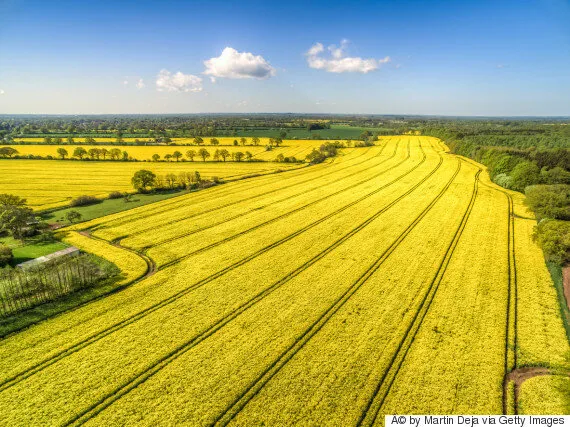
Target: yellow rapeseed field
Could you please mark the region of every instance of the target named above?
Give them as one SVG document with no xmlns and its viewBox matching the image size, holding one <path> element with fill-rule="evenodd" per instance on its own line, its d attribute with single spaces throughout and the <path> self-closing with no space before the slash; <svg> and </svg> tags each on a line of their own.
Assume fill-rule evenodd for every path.
<svg viewBox="0 0 570 427">
<path fill-rule="evenodd" d="M 91 195 L 105 198 L 111 191 L 133 191 L 131 178 L 135 172 L 141 169 L 148 169 L 159 175 L 174 173 L 197 171 L 205 178 L 218 177 L 227 180 L 239 179 L 249 175 L 272 173 L 279 169 L 284 170 L 302 166 L 288 163 L 248 162 L 168 162 L 151 163 L 139 162 L 86 162 L 76 161 L 12 159 L 10 160 L 0 160 L 0 193 L 16 194 L 27 199 L 30 206 L 36 209 L 47 209 L 68 204 L 71 199 L 81 195 Z"/>
<path fill-rule="evenodd" d="M 514 405 L 514 386 L 503 382 L 510 370 L 526 366 L 547 366 L 558 372 L 566 369 L 565 355 L 570 351 L 557 304 L 556 295 L 539 250 L 531 238 L 533 220 L 523 216 L 521 196 L 494 186 L 481 166 L 451 154 L 438 139 L 414 135 L 383 138 L 372 148 L 348 150 L 332 162 L 235 182 L 96 219 L 67 228 L 69 242 L 113 260 L 131 278 L 139 277 L 152 265 L 149 275 L 122 290 L 26 329 L 0 342 L 0 424 L 15 426 L 54 425 L 382 425 L 385 413 L 502 413 L 504 406 Z M 566 410 L 557 391 L 564 381 L 550 378 L 526 380 L 518 404 L 521 411 L 553 412 Z"/>
<path fill-rule="evenodd" d="M 253 159 L 268 161 L 274 161 L 280 153 L 286 157 L 292 156 L 299 160 L 304 160 L 307 154 L 327 141 L 323 140 L 284 140 L 280 146 L 268 150 L 269 138 L 260 138 L 259 145 L 253 145 L 251 138 L 246 138 L 246 145 L 241 145 L 240 138 L 218 137 L 219 145 L 212 145 L 209 138 L 204 138 L 204 144 L 200 146 L 195 145 L 192 138 L 174 138 L 172 142 L 178 145 L 118 145 L 112 144 L 113 140 L 96 140 L 100 145 L 89 145 L 81 143 L 81 138 L 75 140 L 75 144 L 49 145 L 40 144 L 44 139 L 38 138 L 16 139 L 16 141 L 26 142 L 26 144 L 2 145 L 2 147 L 12 147 L 21 155 L 25 156 L 30 155 L 46 157 L 51 156 L 56 159 L 60 158 L 57 149 L 62 147 L 68 152 L 67 157 L 72 157 L 75 148 L 82 147 L 86 150 L 93 148 L 108 150 L 118 149 L 126 151 L 131 158 L 143 161 L 151 161 L 154 154 L 158 154 L 162 161 L 168 160 L 165 155 L 171 155 L 178 150 L 186 161 L 190 161 L 186 153 L 192 150 L 197 153 L 202 148 L 206 149 L 212 156 L 207 161 L 214 161 L 215 151 L 225 149 L 231 154 L 236 152 L 251 153 Z M 198 154 L 193 161 L 203 161 Z M 238 140 L 238 146 L 234 145 L 233 140 Z M 126 138 L 124 143 L 133 142 Z M 169 160 L 175 162 L 175 157 Z M 109 155 L 105 155 L 108 160 Z"/>
<path fill-rule="evenodd" d="M 523 412 L 527 414 L 545 415 L 554 414 L 570 414 L 570 400 L 568 394 L 570 387 L 570 377 L 562 375 L 541 375 L 526 380 L 521 387 L 521 399 L 520 406 Z"/>
</svg>

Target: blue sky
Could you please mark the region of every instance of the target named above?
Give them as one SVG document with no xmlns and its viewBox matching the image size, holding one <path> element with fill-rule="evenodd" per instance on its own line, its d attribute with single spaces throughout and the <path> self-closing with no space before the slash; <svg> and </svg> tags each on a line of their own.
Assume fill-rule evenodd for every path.
<svg viewBox="0 0 570 427">
<path fill-rule="evenodd" d="M 0 0 L 0 113 L 188 113 L 211 112 L 292 112 L 474 115 L 570 115 L 570 0 L 515 1 L 376 1 L 329 2 L 119 1 L 36 1 Z"/>
</svg>

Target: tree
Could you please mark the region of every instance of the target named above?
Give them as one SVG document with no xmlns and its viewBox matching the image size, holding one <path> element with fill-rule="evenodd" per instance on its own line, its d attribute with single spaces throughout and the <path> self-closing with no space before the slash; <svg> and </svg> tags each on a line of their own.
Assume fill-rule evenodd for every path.
<svg viewBox="0 0 570 427">
<path fill-rule="evenodd" d="M 87 155 L 87 151 L 82 147 L 76 147 L 73 153 L 73 157 L 79 158 L 80 160 L 83 159 L 84 156 Z"/>
<path fill-rule="evenodd" d="M 114 148 L 109 151 L 109 154 L 112 160 L 119 160 L 119 159 L 121 155 L 121 150 L 117 148 Z"/>
<path fill-rule="evenodd" d="M 252 139 L 253 146 L 254 145 L 256 146 L 259 145 L 260 141 L 261 140 L 257 137 L 255 135 Z"/>
<path fill-rule="evenodd" d="M 100 154 L 103 158 L 105 160 L 107 155 L 109 154 L 109 151 L 105 148 L 103 148 L 99 150 Z"/>
<path fill-rule="evenodd" d="M 517 164 L 512 171 L 511 174 L 513 181 L 512 187 L 516 190 L 523 191 L 527 186 L 539 183 L 540 175 L 540 171 L 536 163 L 527 161 L 522 162 Z"/>
<path fill-rule="evenodd" d="M 15 239 L 22 239 L 24 231 L 29 224 L 35 221 L 35 218 L 32 209 L 26 206 L 26 200 L 17 196 L 9 194 L 0 194 L 0 230 L 4 230 L 10 232 Z"/>
<path fill-rule="evenodd" d="M 570 225 L 567 221 L 547 220 L 542 220 L 535 229 L 533 237 L 538 243 L 543 250 L 547 260 L 560 264 L 567 264 L 570 260 Z"/>
<path fill-rule="evenodd" d="M 11 157 L 14 155 L 18 154 L 18 151 L 15 149 L 11 147 L 4 147 L 0 148 L 0 156 L 5 157 Z"/>
<path fill-rule="evenodd" d="M 170 161 L 170 160 L 172 157 L 172 155 L 171 154 L 168 154 L 164 155 L 165 160 Z"/>
<path fill-rule="evenodd" d="M 175 151 L 173 154 L 173 157 L 176 159 L 177 163 L 182 156 L 183 156 L 181 152 L 179 151 Z"/>
<path fill-rule="evenodd" d="M 188 182 L 188 178 L 185 172 L 181 172 L 178 176 L 178 181 L 181 187 L 184 188 L 186 187 Z"/>
<path fill-rule="evenodd" d="M 570 186 L 566 185 L 534 185 L 526 187 L 525 192 L 526 197 L 524 202 L 535 214 L 538 220 L 546 218 L 564 220 L 570 220 Z"/>
<path fill-rule="evenodd" d="M 216 146 L 219 145 L 219 140 L 217 138 L 214 138 L 210 139 L 211 146 L 212 145 Z"/>
<path fill-rule="evenodd" d="M 223 161 L 225 162 L 227 157 L 231 156 L 230 155 L 229 151 L 225 149 L 221 149 L 219 153 L 220 157 L 222 157 Z"/>
<path fill-rule="evenodd" d="M 122 151 L 122 160 L 125 161 L 129 160 L 129 156 L 127 151 Z"/>
<path fill-rule="evenodd" d="M 194 143 L 194 144 L 198 145 L 202 145 L 204 142 L 202 138 L 198 136 L 196 137 L 195 137 L 193 141 Z"/>
<path fill-rule="evenodd" d="M 281 153 L 277 155 L 276 160 L 278 162 L 284 162 L 285 157 L 283 157 L 285 156 Z"/>
<path fill-rule="evenodd" d="M 71 223 L 73 223 L 80 220 L 82 217 L 81 213 L 75 210 L 71 210 L 66 213 L 66 219 Z"/>
<path fill-rule="evenodd" d="M 241 137 L 240 140 L 241 145 L 244 146 L 246 145 L 247 141 L 247 140 L 245 137 Z"/>
<path fill-rule="evenodd" d="M 253 157 L 253 154 L 251 152 L 247 151 L 245 153 L 245 157 L 247 161 L 251 161 Z"/>
<path fill-rule="evenodd" d="M 147 189 L 151 189 L 154 187 L 156 180 L 156 175 L 152 172 L 148 170 L 143 169 L 136 172 L 135 173 L 131 180 L 133 186 L 137 191 L 142 192 L 147 191 Z"/>
<path fill-rule="evenodd" d="M 194 161 L 194 159 L 197 154 L 195 150 L 189 150 L 186 152 L 186 156 L 192 161 Z"/>
<path fill-rule="evenodd" d="M 100 155 L 100 152 L 98 148 L 92 148 L 88 150 L 88 154 L 90 158 L 94 160 L 95 158 L 99 159 Z"/>
<path fill-rule="evenodd" d="M 220 150 L 218 149 L 216 149 L 213 156 L 213 160 L 215 161 L 219 161 L 220 159 Z"/>
<path fill-rule="evenodd" d="M 238 141 L 236 140 L 234 140 L 233 143 L 234 146 L 238 146 Z"/>
<path fill-rule="evenodd" d="M 243 160 L 244 154 L 244 153 L 239 151 L 234 153 L 235 159 L 237 162 L 241 162 L 242 158 Z"/>
<path fill-rule="evenodd" d="M 45 145 L 46 144 L 51 144 L 52 142 L 52 138 L 50 137 L 44 137 L 43 141 Z"/>
<path fill-rule="evenodd" d="M 155 154 L 152 155 L 152 160 L 155 162 L 159 161 L 160 157 L 160 155 L 155 153 Z"/>
<path fill-rule="evenodd" d="M 65 159 L 66 156 L 68 156 L 68 152 L 65 148 L 61 148 L 61 147 L 57 149 L 57 154 L 62 158 L 60 159 Z"/>
<path fill-rule="evenodd" d="M 74 140 L 73 137 L 69 136 L 66 138 L 67 144 L 74 144 Z"/>
<path fill-rule="evenodd" d="M 199 150 L 198 155 L 202 158 L 205 163 L 206 159 L 210 157 L 210 153 L 205 149 L 203 148 Z"/>
<path fill-rule="evenodd" d="M 177 180 L 177 178 L 175 174 L 171 173 L 169 175 L 168 173 L 165 177 L 166 182 L 169 188 L 172 189 L 175 187 Z"/>
</svg>

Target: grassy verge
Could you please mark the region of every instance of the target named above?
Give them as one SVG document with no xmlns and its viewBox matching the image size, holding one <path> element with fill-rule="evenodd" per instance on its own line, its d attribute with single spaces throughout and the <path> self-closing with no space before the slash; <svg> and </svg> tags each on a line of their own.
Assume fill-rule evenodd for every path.
<svg viewBox="0 0 570 427">
<path fill-rule="evenodd" d="M 14 258 L 10 263 L 10 265 L 14 266 L 20 263 L 42 256 L 49 254 L 68 247 L 68 245 L 59 241 L 50 241 L 46 242 L 36 238 L 30 238 L 25 240 L 24 242 L 16 240 L 11 237 L 0 237 L 0 243 L 4 244 L 10 247 L 12 250 Z"/>
<path fill-rule="evenodd" d="M 65 218 L 68 212 L 73 210 L 81 213 L 81 221 L 86 221 L 103 216 L 112 214 L 152 203 L 179 196 L 190 193 L 190 190 L 179 190 L 181 191 L 164 192 L 153 194 L 134 194 L 131 199 L 127 202 L 122 198 L 118 199 L 107 199 L 103 200 L 99 203 L 93 205 L 78 207 L 68 207 L 44 213 L 40 216 L 47 222 L 62 225 L 69 225 L 69 221 Z"/>
<path fill-rule="evenodd" d="M 547 262 L 547 266 L 552 278 L 557 292 L 561 314 L 566 332 L 567 337 L 570 342 L 570 311 L 568 308 L 564 294 L 563 283 L 563 275 L 561 266 L 555 263 L 551 262 Z"/>
</svg>

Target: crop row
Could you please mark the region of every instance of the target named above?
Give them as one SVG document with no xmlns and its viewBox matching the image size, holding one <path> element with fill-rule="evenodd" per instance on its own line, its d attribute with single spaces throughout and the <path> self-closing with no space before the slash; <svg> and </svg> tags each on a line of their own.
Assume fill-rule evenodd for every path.
<svg viewBox="0 0 570 427">
<path fill-rule="evenodd" d="M 149 284 L 145 286 L 141 284 L 127 293 L 120 296 L 114 296 L 108 297 L 107 301 L 98 303 L 91 306 L 92 310 L 96 307 L 101 306 L 102 311 L 99 315 L 103 316 L 114 309 L 115 313 L 120 314 L 120 310 L 110 302 L 118 298 L 121 309 L 125 307 L 125 302 L 129 301 L 136 306 L 141 305 L 141 296 L 147 296 L 155 292 L 161 297 L 164 293 L 164 287 L 156 287 L 155 283 L 160 283 L 171 278 L 173 272 L 167 272 L 162 274 L 158 274 L 150 280 L 144 282 Z M 254 259 L 262 253 L 278 246 L 286 240 L 289 240 L 302 232 L 310 229 L 318 223 L 322 223 L 331 216 L 330 214 L 325 217 L 313 222 L 308 216 L 308 225 L 293 233 L 287 232 L 287 228 L 281 228 L 285 233 L 281 232 L 278 234 L 284 235 L 283 239 L 275 241 L 275 236 L 271 233 L 262 233 L 267 242 L 271 242 L 268 246 L 260 248 L 251 252 L 251 256 L 242 259 L 244 253 L 247 253 L 246 248 L 241 244 L 241 251 L 235 253 L 242 255 L 238 258 L 242 264 L 250 259 Z M 82 331 L 88 331 L 88 319 L 80 316 L 81 311 L 75 315 L 78 317 L 76 325 L 81 326 Z M 197 278 L 199 283 L 202 280 L 213 280 L 217 274 L 213 274 L 211 269 L 203 278 Z M 57 329 L 48 324 L 46 328 L 52 336 L 58 334 Z M 203 259 L 206 260 L 212 260 L 211 266 L 214 266 L 217 261 L 211 254 Z M 22 340 L 21 335 L 18 341 L 25 347 L 38 341 L 27 342 Z M 230 263 L 223 271 L 231 271 L 236 267 L 235 263 Z M 53 343 L 55 340 L 47 341 L 45 336 L 38 338 L 43 343 Z M 346 203 L 343 204 L 343 199 L 340 199 L 336 209 L 345 207 Z M 331 205 L 331 214 L 335 214 L 335 205 Z M 22 363 L 25 359 L 24 354 L 20 354 L 20 360 Z M 104 324 L 109 318 L 105 317 L 102 319 Z M 187 283 L 183 290 L 187 290 L 188 286 Z M 202 260 L 197 260 L 197 263 L 203 263 Z M 177 293 L 174 287 L 172 294 Z M 54 321 L 56 325 L 61 322 Z M 226 258 L 224 253 L 221 258 Z M 98 328 L 102 325 L 97 323 Z"/>
</svg>

